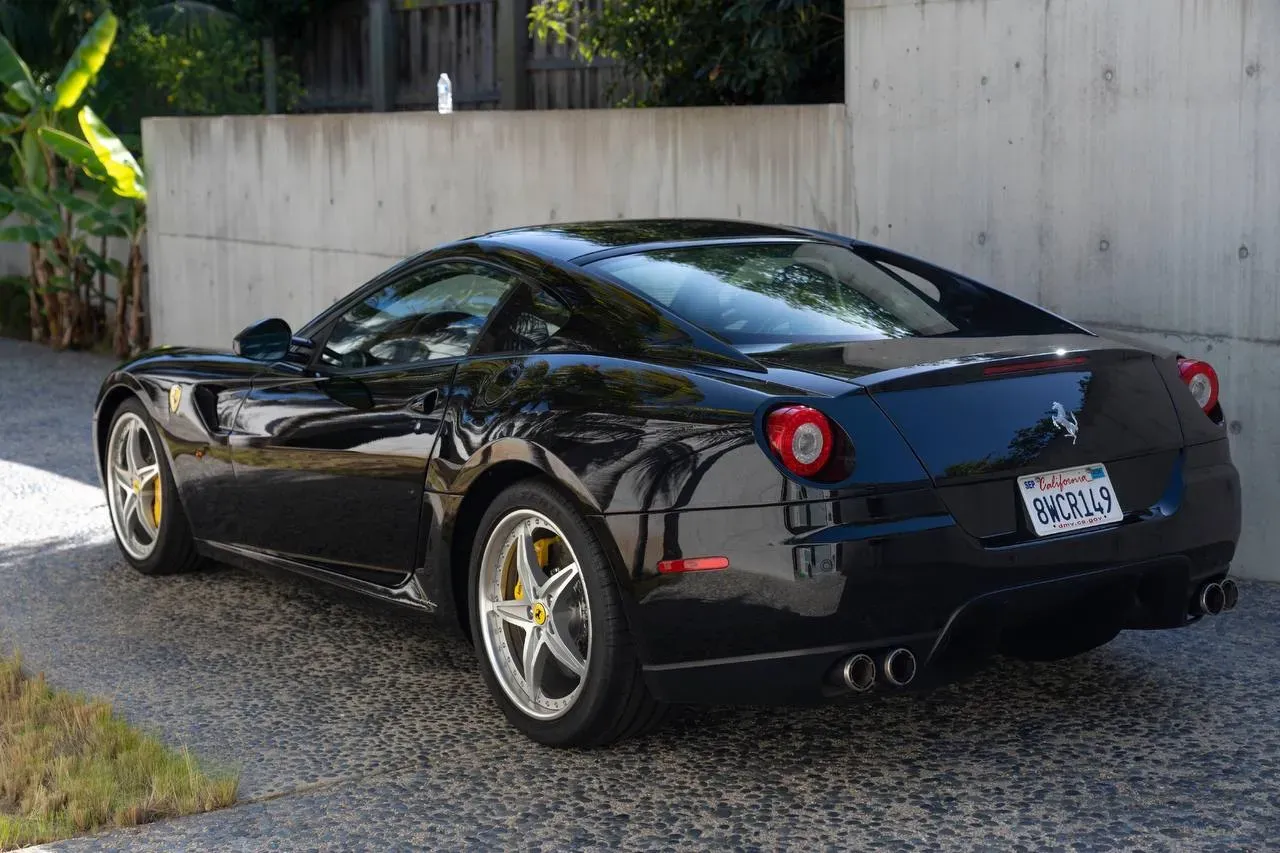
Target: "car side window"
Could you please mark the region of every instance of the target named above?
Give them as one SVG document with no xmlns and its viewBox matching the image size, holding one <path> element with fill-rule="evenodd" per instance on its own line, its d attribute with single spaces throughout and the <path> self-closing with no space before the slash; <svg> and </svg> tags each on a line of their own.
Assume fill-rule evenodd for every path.
<svg viewBox="0 0 1280 853">
<path fill-rule="evenodd" d="M 417 363 L 468 355 L 479 338 L 488 318 L 518 282 L 515 276 L 484 265 L 465 262 L 445 262 L 418 269 L 377 290 L 345 312 L 333 326 L 318 357 L 321 364 L 346 369 Z"/>
<path fill-rule="evenodd" d="M 522 352 L 541 349 L 570 321 L 570 312 L 562 302 L 543 289 L 521 284 L 518 289 L 505 304 L 476 349 L 477 353 Z"/>
</svg>

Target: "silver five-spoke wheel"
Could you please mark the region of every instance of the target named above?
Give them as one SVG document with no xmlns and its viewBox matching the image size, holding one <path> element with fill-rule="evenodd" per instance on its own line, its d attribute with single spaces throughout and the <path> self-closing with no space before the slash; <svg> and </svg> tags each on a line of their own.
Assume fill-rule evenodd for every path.
<svg viewBox="0 0 1280 853">
<path fill-rule="evenodd" d="M 155 549 L 159 536 L 163 506 L 160 464 L 150 433 L 141 417 L 127 411 L 116 420 L 108 440 L 105 470 L 111 518 L 120 543 L 128 555 L 138 560 L 146 560 Z"/>
<path fill-rule="evenodd" d="M 485 546 L 478 579 L 480 631 L 486 653 L 502 691 L 526 714 L 538 720 L 553 720 L 567 713 L 581 694 L 588 677 L 591 646 L 590 607 L 580 565 L 567 539 L 548 517 L 532 509 L 519 509 L 505 515 L 492 531 Z"/>
</svg>

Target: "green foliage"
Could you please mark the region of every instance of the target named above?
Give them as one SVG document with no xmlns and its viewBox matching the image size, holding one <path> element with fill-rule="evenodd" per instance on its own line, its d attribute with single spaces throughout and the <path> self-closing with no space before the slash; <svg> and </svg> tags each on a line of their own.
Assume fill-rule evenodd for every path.
<svg viewBox="0 0 1280 853">
<path fill-rule="evenodd" d="M 155 5 L 157 0 L 51 0 L 0 0 L 0 31 L 27 61 L 37 79 L 43 80 L 61 70 L 85 32 L 109 8 L 123 19 L 138 9 Z"/>
<path fill-rule="evenodd" d="M 0 241 L 29 243 L 32 274 L 27 282 L 30 334 L 34 340 L 48 339 L 59 346 L 93 346 L 102 330 L 107 297 L 101 286 L 94 290 L 94 274 L 104 272 L 117 276 L 116 348 L 122 355 L 141 346 L 141 238 L 145 228 L 145 181 L 141 168 L 127 148 L 90 107 L 84 105 L 70 122 L 70 107 L 80 101 L 93 84 L 110 51 L 119 24 L 109 10 L 88 27 L 55 83 L 51 74 L 36 77 L 7 39 L 0 38 L 0 82 L 7 83 L 6 98 L 20 112 L 0 123 L 0 141 L 12 150 L 14 186 L 0 186 L 0 213 L 8 220 L 0 230 Z M 113 261 L 94 249 L 91 242 L 111 235 L 129 240 L 128 266 Z M 132 312 L 126 328 L 125 294 L 132 300 Z"/>
<path fill-rule="evenodd" d="M 92 176 L 98 167 L 109 175 L 111 187 L 120 198 L 146 200 L 146 189 L 142 170 L 132 155 L 119 139 L 93 111 L 86 105 L 81 111 L 78 118 L 82 133 L 97 159 L 96 168 L 85 167 Z"/>
<path fill-rule="evenodd" d="M 29 67 L 6 38 L 0 38 L 0 80 L 17 99 L 18 103 L 9 102 L 17 109 L 29 109 L 35 106 L 39 100 L 36 83 Z"/>
<path fill-rule="evenodd" d="M 125 25 L 120 41 L 102 72 L 95 103 L 112 124 L 127 134 L 138 134 L 143 116 L 185 115 L 252 114 L 265 112 L 261 43 L 245 27 L 231 19 L 208 18 L 198 25 L 183 26 L 171 18 L 154 24 L 148 16 L 137 14 Z M 301 98 L 301 85 L 298 76 L 285 67 L 278 74 L 281 107 L 291 108 Z"/>
<path fill-rule="evenodd" d="M 87 142 L 64 131 L 49 127 L 39 129 L 39 139 L 59 157 L 71 164 L 80 167 L 92 176 L 101 179 L 108 179 L 108 175 L 100 169 L 98 158 L 93 149 Z"/>
<path fill-rule="evenodd" d="M 143 116 L 249 114 L 266 111 L 260 37 L 272 34 L 285 43 L 291 34 L 300 32 L 307 18 L 337 0 L 0 0 L 0 35 L 8 40 L 0 46 L 0 83 L 4 83 L 6 104 L 20 114 L 31 109 L 60 72 L 56 88 L 58 109 L 70 109 L 83 99 L 87 87 L 94 81 L 89 98 L 100 113 L 135 147 Z M 277 51 L 284 56 L 277 73 L 279 104 L 286 110 L 302 99 L 301 79 L 289 66 L 286 49 Z M 114 33 L 118 18 L 121 24 L 114 48 L 107 60 L 108 28 Z"/>
<path fill-rule="evenodd" d="M 581 0 L 539 0 L 530 11 L 530 31 L 541 40 L 571 41 L 584 60 L 599 56 L 616 59 L 645 84 L 645 94 L 637 99 L 639 105 L 671 106 L 839 102 L 843 100 L 843 0 L 606 0 L 594 11 Z"/>
<path fill-rule="evenodd" d="M 101 69 L 115 38 L 118 26 L 117 18 L 112 14 L 100 16 L 81 40 L 63 70 L 53 91 L 53 110 L 64 110 L 72 108 L 80 99 L 85 90 Z"/>
</svg>

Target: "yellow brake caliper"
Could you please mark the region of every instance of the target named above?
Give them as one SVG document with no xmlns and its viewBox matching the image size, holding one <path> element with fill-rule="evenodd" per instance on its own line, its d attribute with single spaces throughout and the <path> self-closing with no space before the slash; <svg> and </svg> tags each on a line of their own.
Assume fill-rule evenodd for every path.
<svg viewBox="0 0 1280 853">
<path fill-rule="evenodd" d="M 551 537 L 539 540 L 534 543 L 535 550 L 540 567 L 545 568 L 548 562 L 550 550 L 551 546 L 558 541 L 558 537 Z M 518 579 L 513 590 L 514 600 L 522 600 L 524 596 L 524 591 L 521 583 Z"/>
<path fill-rule="evenodd" d="M 157 471 L 153 493 L 153 516 L 157 530 L 160 526 L 162 511 L 162 500 L 161 479 Z"/>
</svg>

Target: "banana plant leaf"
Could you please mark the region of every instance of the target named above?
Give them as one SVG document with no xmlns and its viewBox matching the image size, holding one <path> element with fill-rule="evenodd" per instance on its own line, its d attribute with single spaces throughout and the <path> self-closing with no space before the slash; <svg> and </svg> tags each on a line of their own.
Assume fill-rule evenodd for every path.
<svg viewBox="0 0 1280 853">
<path fill-rule="evenodd" d="M 39 138 L 60 157 L 72 164 L 81 167 L 87 174 L 99 180 L 110 181 L 110 176 L 89 144 L 78 138 L 58 129 L 45 127 L 39 130 Z"/>
<path fill-rule="evenodd" d="M 18 102 L 17 108 L 30 110 L 41 101 L 35 81 L 28 67 L 7 39 L 0 35 L 0 80 Z M 13 104 L 8 93 L 5 99 Z"/>
<path fill-rule="evenodd" d="M 96 200 L 100 210 L 110 213 L 116 210 L 121 200 L 115 191 L 109 180 L 99 183 Z"/>
<path fill-rule="evenodd" d="M 7 205 L 17 212 L 26 216 L 34 223 L 52 229 L 55 234 L 61 231 L 62 223 L 59 209 L 52 199 L 41 194 L 24 190 L 12 190 L 6 187 L 0 186 L 0 204 Z"/>
<path fill-rule="evenodd" d="M 128 228 L 119 218 L 101 213 L 90 213 L 79 218 L 76 223 L 77 227 L 84 232 L 97 237 L 116 237 L 127 239 L 131 236 Z"/>
<path fill-rule="evenodd" d="M 36 130 L 30 127 L 23 133 L 21 144 L 23 167 L 26 180 L 29 185 L 41 188 L 47 185 L 48 176 L 45 163 Z"/>
<path fill-rule="evenodd" d="M 126 273 L 125 265 L 118 259 L 103 256 L 94 250 L 86 249 L 82 256 L 89 266 L 96 272 L 104 272 L 117 278 L 123 278 Z"/>
<path fill-rule="evenodd" d="M 50 191 L 49 195 L 52 200 L 77 216 L 82 216 L 97 213 L 99 208 L 95 200 L 83 197 L 63 189 L 55 189 Z"/>
<path fill-rule="evenodd" d="M 94 112 L 90 107 L 84 106 L 79 113 L 79 120 L 84 136 L 110 177 L 118 195 L 128 198 L 146 199 L 147 194 L 144 175 L 136 160 L 120 140 Z"/>
<path fill-rule="evenodd" d="M 0 134 L 12 134 L 24 128 L 24 122 L 20 117 L 7 113 L 0 113 Z"/>
<path fill-rule="evenodd" d="M 52 240 L 57 236 L 58 231 L 45 225 L 22 224 L 4 227 L 0 227 L 0 242 L 37 243 Z"/>
<path fill-rule="evenodd" d="M 105 62 L 117 32 L 118 20 L 112 12 L 106 11 L 94 23 L 80 41 L 54 88 L 53 107 L 55 111 L 70 109 L 77 103 L 87 87 L 100 71 Z"/>
</svg>

